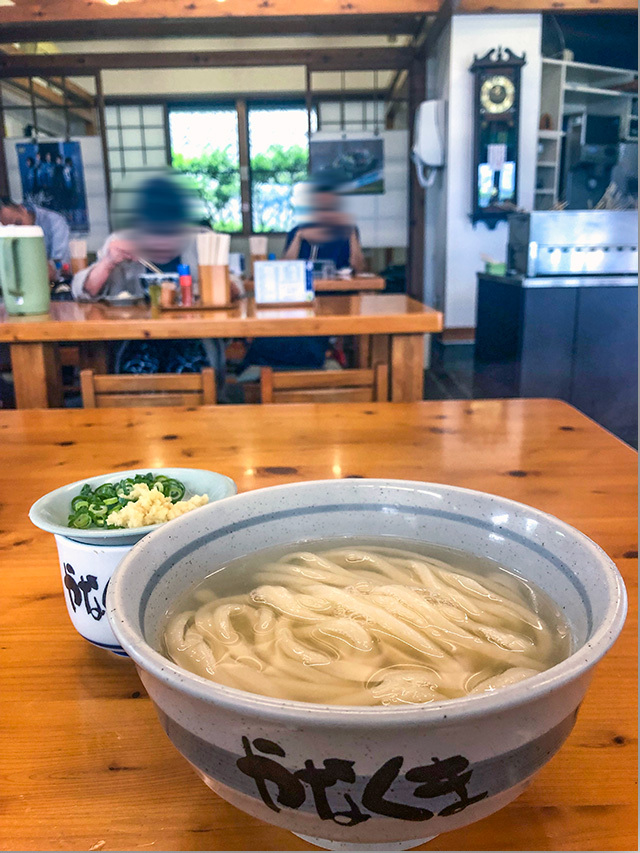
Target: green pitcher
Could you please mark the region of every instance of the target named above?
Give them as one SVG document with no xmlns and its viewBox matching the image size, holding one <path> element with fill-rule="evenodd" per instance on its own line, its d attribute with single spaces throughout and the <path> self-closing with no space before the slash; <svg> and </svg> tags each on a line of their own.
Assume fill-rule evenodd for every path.
<svg viewBox="0 0 640 853">
<path fill-rule="evenodd" d="M 50 301 L 49 275 L 43 233 L 39 226 L 12 226 L 0 227 L 0 284 L 7 313 L 13 315 L 45 314 L 49 311 Z"/>
</svg>

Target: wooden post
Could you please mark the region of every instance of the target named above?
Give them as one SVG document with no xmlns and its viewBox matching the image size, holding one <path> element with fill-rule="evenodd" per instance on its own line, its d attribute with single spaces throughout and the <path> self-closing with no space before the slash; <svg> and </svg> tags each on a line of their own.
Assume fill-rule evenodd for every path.
<svg viewBox="0 0 640 853">
<path fill-rule="evenodd" d="M 238 127 L 238 147 L 240 171 L 242 234 L 248 235 L 253 232 L 251 186 L 251 174 L 248 117 L 247 103 L 245 99 L 237 99 L 236 104 Z"/>
<path fill-rule="evenodd" d="M 424 334 L 400 334 L 391 336 L 391 402 L 415 402 L 423 399 L 424 368 Z"/>
<path fill-rule="evenodd" d="M 166 162 L 168 166 L 172 166 L 172 156 L 171 137 L 168 105 L 165 101 L 162 105 L 165 142 L 165 152 Z"/>
<path fill-rule="evenodd" d="M 4 115 L 2 95 L 2 82 L 0 82 L 0 195 L 6 196 L 10 195 L 9 187 L 8 174 L 5 152 L 5 132 Z"/>
<path fill-rule="evenodd" d="M 96 109 L 98 116 L 98 120 L 104 164 L 104 172 L 108 211 L 110 207 L 111 187 L 108 154 L 105 108 L 101 71 L 99 71 L 95 74 L 96 96 Z"/>
<path fill-rule="evenodd" d="M 16 405 L 17 409 L 61 407 L 63 403 L 61 372 L 58 343 L 14 343 L 10 345 Z"/>
<path fill-rule="evenodd" d="M 410 173 L 409 188 L 409 245 L 407 271 L 407 290 L 412 297 L 421 301 L 424 293 L 424 252 L 425 230 L 425 193 L 418 182 L 415 168 L 410 159 L 409 166 Z M 409 107 L 408 111 L 410 127 L 408 158 L 414 143 L 413 134 L 413 120 L 419 105 L 426 97 L 426 68 L 425 61 L 419 57 L 412 59 L 409 69 Z"/>
<path fill-rule="evenodd" d="M 308 65 L 305 68 L 305 99 L 308 121 L 308 141 L 310 144 L 312 132 L 312 114 L 313 106 L 312 83 L 312 73 Z"/>
</svg>

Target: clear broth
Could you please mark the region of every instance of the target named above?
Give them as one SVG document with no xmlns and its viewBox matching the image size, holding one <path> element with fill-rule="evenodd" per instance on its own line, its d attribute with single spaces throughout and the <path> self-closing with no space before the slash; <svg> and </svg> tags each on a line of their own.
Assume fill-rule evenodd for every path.
<svg viewBox="0 0 640 853">
<path fill-rule="evenodd" d="M 222 684 L 273 697 L 326 704 L 371 705 L 419 704 L 499 689 L 559 663 L 571 653 L 571 633 L 558 607 L 544 592 L 518 574 L 491 561 L 460 550 L 387 536 L 351 537 L 305 541 L 268 548 L 234 560 L 189 588 L 167 611 L 162 652 L 184 668 Z M 409 567 L 378 553 L 398 571 L 392 577 L 360 559 L 348 560 L 344 571 L 358 571 L 351 584 L 336 575 L 338 587 L 315 580 L 318 568 L 304 559 L 284 568 L 273 565 L 295 552 L 365 551 L 382 548 L 411 552 L 415 558 L 445 562 L 449 570 L 430 567 L 431 584 Z M 289 577 L 293 599 L 280 592 L 280 575 Z M 180 631 L 184 614 L 198 612 L 197 625 L 192 614 Z M 269 578 L 255 580 L 268 566 Z M 475 584 L 487 585 L 483 594 Z M 504 595 L 508 601 L 504 607 L 499 601 Z M 255 593 L 257 585 L 268 591 Z"/>
</svg>

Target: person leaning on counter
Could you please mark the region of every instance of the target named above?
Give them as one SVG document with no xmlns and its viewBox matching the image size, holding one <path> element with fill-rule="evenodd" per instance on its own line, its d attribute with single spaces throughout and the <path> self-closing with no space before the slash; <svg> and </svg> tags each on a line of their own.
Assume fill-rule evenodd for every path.
<svg viewBox="0 0 640 853">
<path fill-rule="evenodd" d="M 46 253 L 49 264 L 49 272 L 51 280 L 56 280 L 57 272 L 54 261 L 70 265 L 71 261 L 69 244 L 70 236 L 69 227 L 64 217 L 58 213 L 31 203 L 17 203 L 7 197 L 1 197 L 0 202 L 0 225 L 35 225 L 41 228 L 43 232 Z"/>
</svg>

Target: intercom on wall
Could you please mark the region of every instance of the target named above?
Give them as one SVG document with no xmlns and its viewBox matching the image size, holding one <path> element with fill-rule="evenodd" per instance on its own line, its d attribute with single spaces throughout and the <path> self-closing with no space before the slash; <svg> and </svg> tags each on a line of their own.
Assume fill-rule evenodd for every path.
<svg viewBox="0 0 640 853">
<path fill-rule="evenodd" d="M 421 103 L 416 113 L 414 129 L 414 144 L 412 152 L 412 158 L 416 166 L 418 180 L 421 186 L 426 188 L 432 185 L 436 175 L 436 169 L 444 166 L 445 134 L 445 112 L 446 102 L 442 100 L 429 100 Z"/>
</svg>

